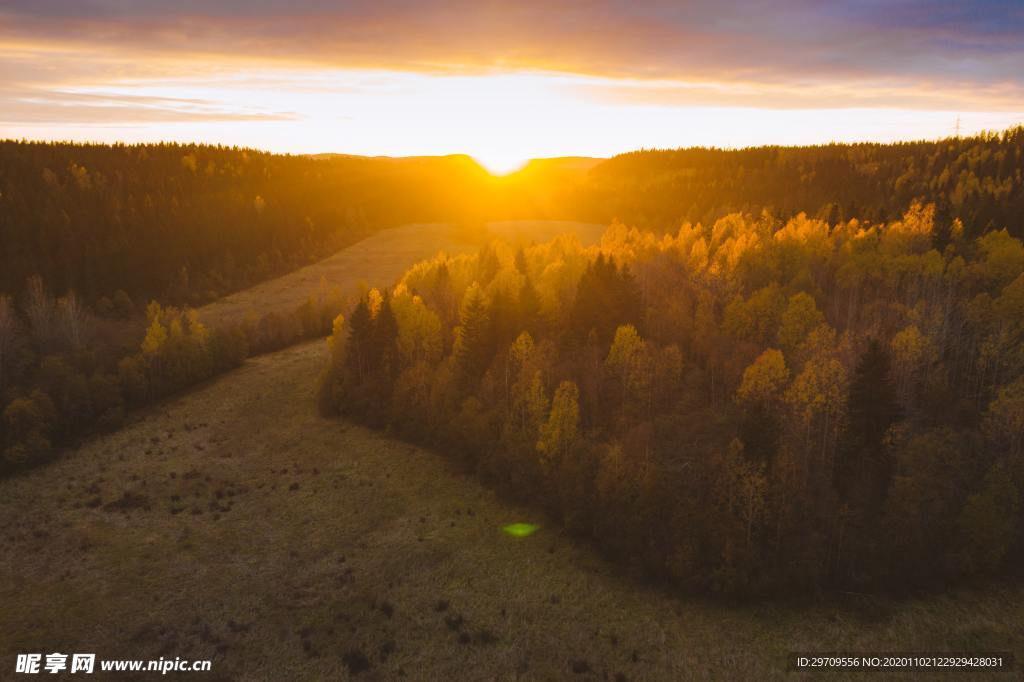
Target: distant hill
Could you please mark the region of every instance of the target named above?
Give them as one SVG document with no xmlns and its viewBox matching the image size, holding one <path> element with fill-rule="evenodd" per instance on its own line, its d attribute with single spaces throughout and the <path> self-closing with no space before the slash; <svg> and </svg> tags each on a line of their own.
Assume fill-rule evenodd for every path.
<svg viewBox="0 0 1024 682">
<path fill-rule="evenodd" d="M 132 295 L 198 303 L 318 260 L 381 228 L 416 222 L 455 222 L 472 225 L 499 220 L 562 220 L 607 223 L 615 219 L 643 228 L 674 233 L 683 222 L 710 223 L 729 212 L 768 213 L 780 218 L 803 212 L 835 224 L 854 218 L 871 222 L 894 221 L 916 200 L 936 205 L 937 240 L 941 244 L 954 220 L 960 218 L 969 237 L 1006 226 L 1013 235 L 1024 235 L 1024 127 L 998 134 L 894 144 L 839 144 L 803 147 L 763 147 L 734 150 L 701 148 L 637 151 L 610 158 L 564 157 L 534 159 L 513 174 L 494 177 L 469 155 L 394 157 L 367 157 L 343 154 L 277 155 L 255 150 L 198 145 L 93 145 L 0 141 L 0 293 L 18 294 L 29 275 L 40 274 L 58 293 L 72 287 L 91 300 L 123 290 Z"/>
<path fill-rule="evenodd" d="M 28 277 L 38 274 L 58 293 L 74 288 L 89 301 L 123 290 L 133 297 L 198 303 L 318 260 L 380 229 L 412 222 L 475 220 L 472 197 L 482 196 L 491 177 L 467 156 L 425 157 L 400 161 L 341 155 L 313 158 L 207 145 L 102 145 L 0 141 L 0 294 L 20 294 Z"/>
<path fill-rule="evenodd" d="M 577 197 L 578 219 L 609 220 L 616 217 L 628 224 L 674 232 L 684 221 L 710 223 L 730 211 L 758 214 L 764 209 L 779 219 L 802 211 L 835 224 L 854 218 L 876 222 L 897 220 L 913 200 L 936 204 L 940 236 L 954 218 L 960 218 L 970 236 L 1005 227 L 1018 236 L 1024 235 L 1024 128 L 1018 127 L 999 134 L 988 133 L 970 137 L 888 144 L 866 143 L 795 147 L 770 146 L 732 150 L 705 148 L 638 151 L 620 155 L 591 168 L 585 191 Z"/>
</svg>

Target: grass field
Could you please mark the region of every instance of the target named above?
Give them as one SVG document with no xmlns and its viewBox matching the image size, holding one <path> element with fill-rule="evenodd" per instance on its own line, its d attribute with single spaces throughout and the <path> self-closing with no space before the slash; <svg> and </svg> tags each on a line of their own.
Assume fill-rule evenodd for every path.
<svg viewBox="0 0 1024 682">
<path fill-rule="evenodd" d="M 764 603 L 736 606 L 675 596 L 621 572 L 533 512 L 501 501 L 474 478 L 452 470 L 441 456 L 348 423 L 318 417 L 312 393 L 327 351 L 320 341 L 249 360 L 243 367 L 133 418 L 122 431 L 94 439 L 49 465 L 0 482 L 0 678 L 12 674 L 15 652 L 94 652 L 101 658 L 212 658 L 213 672 L 182 678 L 257 680 L 357 679 L 366 680 L 589 680 L 784 679 L 787 651 L 923 651 L 1004 650 L 1024 657 L 1024 588 L 997 587 L 896 601 L 854 596 L 803 606 Z M 500 528 L 515 521 L 541 524 L 539 532 L 521 539 L 505 535 Z M 357 258 L 336 256 L 337 278 L 361 277 Z M 230 305 L 244 306 L 246 298 L 285 301 L 285 293 L 248 291 Z"/>
<path fill-rule="evenodd" d="M 585 246 L 597 243 L 606 226 L 597 224 L 562 221 L 501 221 L 488 223 L 485 229 L 472 230 L 445 223 L 418 223 L 380 231 L 326 259 L 283 276 L 235 293 L 203 307 L 200 312 L 205 322 L 214 325 L 242 322 L 250 313 L 259 317 L 271 310 L 289 314 L 320 288 L 321 279 L 329 286 L 340 286 L 346 295 L 362 281 L 372 286 L 386 286 L 397 280 L 409 266 L 443 251 L 451 255 L 473 251 L 491 239 L 497 238 L 512 242 L 543 242 L 565 232 L 575 234 Z"/>
</svg>

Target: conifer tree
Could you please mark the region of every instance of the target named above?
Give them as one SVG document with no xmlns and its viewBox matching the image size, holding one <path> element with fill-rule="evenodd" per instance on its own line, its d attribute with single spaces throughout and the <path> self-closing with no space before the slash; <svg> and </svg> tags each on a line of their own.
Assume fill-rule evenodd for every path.
<svg viewBox="0 0 1024 682">
<path fill-rule="evenodd" d="M 524 276 L 528 276 L 528 265 L 524 249 L 521 245 L 517 250 L 514 259 L 514 264 L 517 271 Z"/>
<path fill-rule="evenodd" d="M 467 290 L 460 312 L 460 324 L 457 328 L 454 355 L 457 380 L 462 389 L 468 391 L 478 382 L 490 363 L 492 352 L 488 346 L 489 324 L 487 309 L 483 294 L 479 286 L 475 283 Z"/>
<path fill-rule="evenodd" d="M 397 375 L 400 369 L 400 358 L 398 348 L 398 325 L 392 308 L 390 295 L 385 292 L 378 313 L 374 319 L 371 337 L 371 363 L 372 368 L 381 372 L 383 376 L 388 377 L 393 380 Z"/>
<path fill-rule="evenodd" d="M 349 329 L 346 357 L 346 367 L 356 380 L 361 383 L 370 369 L 370 364 L 373 329 L 373 321 L 371 317 L 368 300 L 364 297 L 359 300 L 348 321 Z"/>
<path fill-rule="evenodd" d="M 519 292 L 518 303 L 518 327 L 535 333 L 539 331 L 541 320 L 541 303 L 539 294 L 530 277 L 527 275 Z"/>
<path fill-rule="evenodd" d="M 892 473 L 892 464 L 883 440 L 890 426 L 903 417 L 890 378 L 890 359 L 883 345 L 874 338 L 857 363 L 849 389 L 846 433 L 835 469 L 837 489 L 846 497 L 853 495 L 861 496 L 861 502 L 876 510 L 884 498 Z"/>
</svg>

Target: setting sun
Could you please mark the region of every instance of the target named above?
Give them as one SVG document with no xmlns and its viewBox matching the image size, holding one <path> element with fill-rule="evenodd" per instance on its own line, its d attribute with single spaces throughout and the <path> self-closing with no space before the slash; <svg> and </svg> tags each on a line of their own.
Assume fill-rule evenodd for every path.
<svg viewBox="0 0 1024 682">
<path fill-rule="evenodd" d="M 493 152 L 472 154 L 472 157 L 491 174 L 498 177 L 507 175 L 519 170 L 525 166 L 529 159 L 518 155 L 513 152 L 505 153 L 497 151 Z"/>
</svg>

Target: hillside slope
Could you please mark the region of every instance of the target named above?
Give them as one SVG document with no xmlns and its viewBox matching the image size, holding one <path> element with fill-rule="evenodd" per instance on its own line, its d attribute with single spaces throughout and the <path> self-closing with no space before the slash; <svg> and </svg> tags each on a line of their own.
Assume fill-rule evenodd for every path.
<svg viewBox="0 0 1024 682">
<path fill-rule="evenodd" d="M 326 350 L 320 341 L 251 360 L 244 367 L 147 413 L 118 433 L 96 439 L 51 465 L 0 482 L 0 631 L 4 666 L 13 665 L 14 652 L 95 652 L 101 658 L 213 658 L 212 679 L 340 679 L 366 666 L 359 679 L 710 679 L 783 677 L 786 651 L 1011 650 L 1024 655 L 1019 629 L 1024 601 L 1019 587 L 891 603 L 869 600 L 804 608 L 771 606 L 725 607 L 669 595 L 615 573 L 611 566 L 552 527 L 518 540 L 501 533 L 502 525 L 523 521 L 545 523 L 532 513 L 499 500 L 472 477 L 452 471 L 440 456 L 362 428 L 317 416 L 312 390 Z"/>
<path fill-rule="evenodd" d="M 474 251 L 489 240 L 496 238 L 512 242 L 543 242 L 563 233 L 575 234 L 585 246 L 597 243 L 605 229 L 605 225 L 566 221 L 544 220 L 500 221 L 487 223 L 484 230 L 471 232 L 448 223 L 417 223 L 379 231 L 321 261 L 222 298 L 199 309 L 203 321 L 214 326 L 243 321 L 250 313 L 257 318 L 272 310 L 285 314 L 290 313 L 320 288 L 322 280 L 328 287 L 338 286 L 348 295 L 361 281 L 370 286 L 386 286 L 395 282 L 411 264 L 433 257 L 442 251 L 452 255 Z"/>
</svg>

